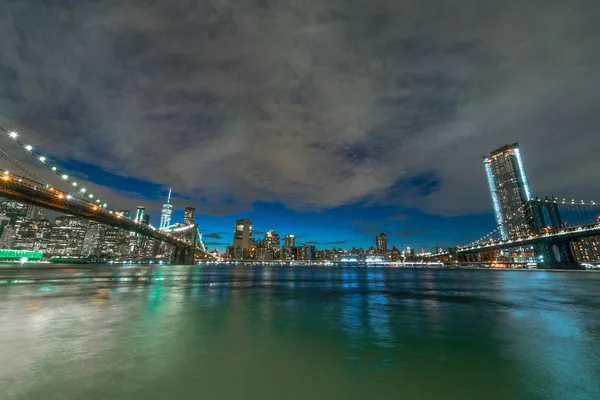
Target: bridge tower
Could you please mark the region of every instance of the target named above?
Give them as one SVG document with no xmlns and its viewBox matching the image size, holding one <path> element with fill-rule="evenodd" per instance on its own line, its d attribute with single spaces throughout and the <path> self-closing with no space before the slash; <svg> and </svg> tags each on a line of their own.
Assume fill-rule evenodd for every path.
<svg viewBox="0 0 600 400">
<path fill-rule="evenodd" d="M 558 230 L 563 228 L 563 223 L 558 205 L 555 198 L 550 199 L 546 197 L 546 200 L 533 199 L 528 202 L 528 204 L 532 219 L 534 232 L 539 234 L 546 228 L 548 227 L 553 230 Z"/>
<path fill-rule="evenodd" d="M 197 240 L 197 224 L 194 224 L 193 231 L 192 239 L 191 243 L 184 243 L 180 245 L 174 245 L 173 250 L 171 254 L 171 264 L 178 265 L 191 265 L 195 263 L 195 252 Z"/>
</svg>

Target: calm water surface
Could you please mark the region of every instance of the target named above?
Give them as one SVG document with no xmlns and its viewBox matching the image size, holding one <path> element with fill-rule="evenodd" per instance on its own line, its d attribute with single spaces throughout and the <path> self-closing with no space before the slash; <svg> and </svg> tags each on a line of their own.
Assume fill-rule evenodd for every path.
<svg viewBox="0 0 600 400">
<path fill-rule="evenodd" d="M 588 272 L 564 272 L 364 268 L 214 267 L 60 268 L 0 268 L 0 324 L 0 399 L 259 399 L 263 400 L 298 399 L 600 399 L 600 274 Z"/>
</svg>

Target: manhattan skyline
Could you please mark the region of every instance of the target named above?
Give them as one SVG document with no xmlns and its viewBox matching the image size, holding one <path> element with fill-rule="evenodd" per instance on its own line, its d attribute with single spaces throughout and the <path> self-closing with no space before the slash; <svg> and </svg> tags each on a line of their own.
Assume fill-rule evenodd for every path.
<svg viewBox="0 0 600 400">
<path fill-rule="evenodd" d="M 24 134 L 79 179 L 89 181 L 102 198 L 126 210 L 145 205 L 155 226 L 169 187 L 173 187 L 174 220 L 182 220 L 184 206 L 194 207 L 208 247 L 223 249 L 231 240 L 231 225 L 235 219 L 250 218 L 257 234 L 272 229 L 324 247 L 371 247 L 374 235 L 386 232 L 390 245 L 415 247 L 452 246 L 470 242 L 496 227 L 480 157 L 503 144 L 519 141 L 533 195 L 564 195 L 595 201 L 600 190 L 597 178 L 600 117 L 594 107 L 598 100 L 599 56 L 592 49 L 599 45 L 598 9 L 559 2 L 527 3 L 509 1 L 496 11 L 476 1 L 443 6 L 442 12 L 401 4 L 370 3 L 349 5 L 335 0 L 306 5 L 311 12 L 303 13 L 294 5 L 199 6 L 195 11 L 168 4 L 138 7 L 117 4 L 41 5 L 8 3 L 1 15 L 0 87 L 2 92 L 0 123 Z M 186 25 L 183 15 L 196 21 Z"/>
</svg>

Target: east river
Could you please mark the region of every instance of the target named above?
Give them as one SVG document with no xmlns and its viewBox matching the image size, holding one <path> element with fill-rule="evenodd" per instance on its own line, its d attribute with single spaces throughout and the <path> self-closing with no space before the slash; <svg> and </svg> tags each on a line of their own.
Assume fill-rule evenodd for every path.
<svg viewBox="0 0 600 400">
<path fill-rule="evenodd" d="M 50 400 L 55 399 L 250 399 L 271 400 L 294 399 L 459 399 L 558 399 L 600 399 L 600 273 L 584 272 L 462 270 L 382 268 L 202 267 L 176 267 L 45 266 L 0 268 L 0 399 Z"/>
</svg>

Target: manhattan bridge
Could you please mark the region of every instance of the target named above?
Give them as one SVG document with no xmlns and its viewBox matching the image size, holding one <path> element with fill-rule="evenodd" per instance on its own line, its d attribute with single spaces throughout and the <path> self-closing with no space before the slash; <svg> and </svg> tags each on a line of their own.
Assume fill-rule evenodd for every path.
<svg viewBox="0 0 600 400">
<path fill-rule="evenodd" d="M 521 157 L 518 143 L 498 148 L 483 159 L 496 219 L 497 227 L 491 232 L 471 243 L 454 249 L 457 261 L 468 262 L 486 262 L 515 260 L 534 261 L 552 267 L 578 267 L 581 260 L 596 263 L 600 261 L 600 206 L 599 202 L 551 197 L 540 198 L 532 196 Z M 434 255 L 442 258 L 448 253 Z"/>
<path fill-rule="evenodd" d="M 153 239 L 157 242 L 170 246 L 170 261 L 174 264 L 192 264 L 198 259 L 216 258 L 206 250 L 196 223 L 165 225 L 157 228 L 137 218 L 131 218 L 125 213 L 113 210 L 109 205 L 85 188 L 85 182 L 72 178 L 68 172 L 60 168 L 39 150 L 29 143 L 17 132 L 8 130 L 0 125 L 0 135 L 13 142 L 34 162 L 35 167 L 49 170 L 56 179 L 43 179 L 28 166 L 6 152 L 3 145 L 0 145 L 0 157 L 15 167 L 18 173 L 0 168 L 0 196 L 8 199 L 85 219 Z"/>
</svg>

